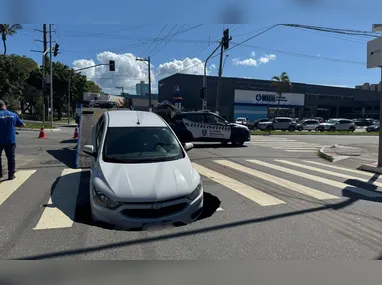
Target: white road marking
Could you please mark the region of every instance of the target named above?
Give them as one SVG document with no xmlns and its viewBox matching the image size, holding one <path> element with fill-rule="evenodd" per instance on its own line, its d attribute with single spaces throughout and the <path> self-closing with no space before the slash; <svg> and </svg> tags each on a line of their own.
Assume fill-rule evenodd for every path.
<svg viewBox="0 0 382 285">
<path fill-rule="evenodd" d="M 75 214 L 76 205 L 81 173 L 81 169 L 64 169 L 58 182 L 39 221 L 34 230 L 39 230 L 63 228 L 67 228 L 72 227 Z"/>
<path fill-rule="evenodd" d="M 304 153 L 310 153 L 314 150 L 294 150 L 284 149 L 284 151 L 289 152 L 298 152 L 301 153 L 299 152 Z"/>
<path fill-rule="evenodd" d="M 334 199 L 338 199 L 339 197 L 317 190 L 309 187 L 292 182 L 288 180 L 277 177 L 264 172 L 259 171 L 227 160 L 215 160 L 214 162 L 219 164 L 245 173 L 258 178 L 272 183 L 288 189 L 298 193 L 312 197 L 321 200 Z"/>
<path fill-rule="evenodd" d="M 374 176 L 374 174 L 370 174 L 370 173 L 359 170 L 352 169 L 348 168 L 335 166 L 330 164 L 328 164 L 312 161 L 305 160 L 304 162 L 317 165 L 320 166 L 322 166 L 338 170 L 345 171 L 352 173 L 353 173 L 366 176 L 370 178 Z"/>
<path fill-rule="evenodd" d="M 35 170 L 19 170 L 21 171 L 17 171 L 15 175 L 17 177 L 13 180 L 7 180 L 0 182 L 0 205 L 2 205 L 19 187 L 37 171 Z"/>
<path fill-rule="evenodd" d="M 257 160 L 246 160 L 249 162 L 259 165 L 267 167 L 280 171 L 300 177 L 321 183 L 326 184 L 333 187 L 343 189 L 348 189 L 348 190 L 361 195 L 372 198 L 382 198 L 382 194 L 357 187 L 354 187 L 350 185 L 346 184 L 342 182 L 338 182 L 334 180 L 327 179 L 313 175 L 294 170 L 276 165 Z"/>
<path fill-rule="evenodd" d="M 305 169 L 311 170 L 317 172 L 334 176 L 347 179 L 351 179 L 358 180 L 364 182 L 369 182 L 369 180 L 365 178 L 360 178 L 345 174 L 331 171 L 319 168 L 301 164 L 284 160 L 275 160 L 275 161 L 286 164 L 298 167 Z M 382 183 L 378 182 L 374 182 L 373 184 L 379 187 L 382 187 Z M 382 190 L 376 189 L 376 191 L 380 191 Z"/>
<path fill-rule="evenodd" d="M 229 177 L 197 164 L 193 163 L 194 168 L 202 175 L 236 192 L 249 199 L 262 206 L 270 206 L 275 205 L 284 204 L 285 202 L 252 187 L 233 179 Z"/>
<path fill-rule="evenodd" d="M 288 148 L 282 147 L 273 147 L 271 148 L 277 149 L 281 149 L 296 150 L 316 150 L 320 148 L 318 147 L 286 147 Z"/>
</svg>

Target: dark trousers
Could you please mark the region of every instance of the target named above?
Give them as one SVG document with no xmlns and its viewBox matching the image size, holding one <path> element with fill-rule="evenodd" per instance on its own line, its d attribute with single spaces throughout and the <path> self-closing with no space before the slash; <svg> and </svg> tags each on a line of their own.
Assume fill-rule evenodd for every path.
<svg viewBox="0 0 382 285">
<path fill-rule="evenodd" d="M 16 163 L 15 156 L 16 144 L 7 144 L 5 145 L 0 145 L 0 175 L 3 175 L 2 168 L 2 162 L 1 158 L 3 150 L 5 151 L 5 154 L 7 158 L 8 166 L 8 177 L 12 177 L 15 173 L 15 169 Z"/>
</svg>

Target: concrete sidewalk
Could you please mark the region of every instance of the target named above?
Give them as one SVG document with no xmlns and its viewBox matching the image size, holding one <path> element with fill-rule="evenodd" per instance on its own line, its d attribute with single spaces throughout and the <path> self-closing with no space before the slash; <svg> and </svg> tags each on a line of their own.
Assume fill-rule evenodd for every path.
<svg viewBox="0 0 382 285">
<path fill-rule="evenodd" d="M 358 145 L 354 145 L 351 144 L 347 145 L 338 145 L 328 146 L 324 147 L 319 150 L 319 156 L 331 162 L 341 164 L 353 168 L 370 172 L 382 174 L 382 168 L 378 167 L 377 168 L 378 146 L 374 144 Z"/>
</svg>

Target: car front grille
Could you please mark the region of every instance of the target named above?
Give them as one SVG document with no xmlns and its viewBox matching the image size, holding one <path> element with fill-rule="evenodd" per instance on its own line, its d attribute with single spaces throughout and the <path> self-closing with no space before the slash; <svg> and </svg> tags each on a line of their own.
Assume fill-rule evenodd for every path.
<svg viewBox="0 0 382 285">
<path fill-rule="evenodd" d="M 152 219 L 159 218 L 175 214 L 182 211 L 186 208 L 188 204 L 186 203 L 178 203 L 178 204 L 167 206 L 165 206 L 159 209 L 147 208 L 149 209 L 126 209 L 121 212 L 121 213 L 127 217 L 133 218 Z"/>
</svg>

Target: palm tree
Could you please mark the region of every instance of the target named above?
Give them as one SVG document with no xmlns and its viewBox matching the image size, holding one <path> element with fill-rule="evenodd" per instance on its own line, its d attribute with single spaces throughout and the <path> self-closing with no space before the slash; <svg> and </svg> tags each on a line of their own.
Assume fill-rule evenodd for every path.
<svg viewBox="0 0 382 285">
<path fill-rule="evenodd" d="M 8 25 L 10 24 L 0 24 L 0 32 L 2 36 L 2 39 L 4 47 L 4 55 L 6 55 L 7 49 L 6 43 L 7 37 L 7 36 L 11 36 L 15 34 L 19 30 L 23 29 L 22 25 L 18 24 Z"/>
<path fill-rule="evenodd" d="M 292 85 L 290 81 L 289 77 L 286 72 L 282 72 L 280 76 L 273 76 L 272 78 L 271 87 L 274 87 L 276 90 L 277 95 L 278 93 L 278 103 L 275 116 L 277 116 L 279 110 L 281 98 L 283 93 L 292 89 Z"/>
</svg>

